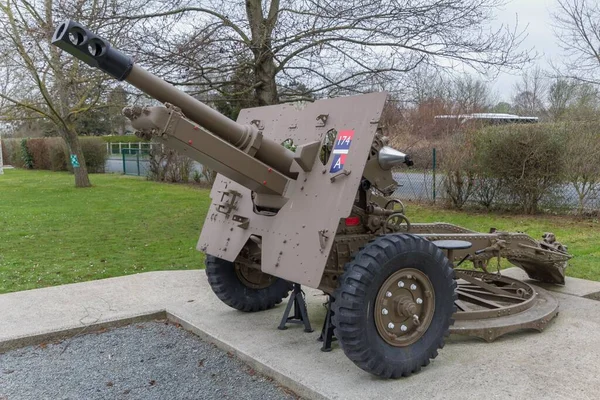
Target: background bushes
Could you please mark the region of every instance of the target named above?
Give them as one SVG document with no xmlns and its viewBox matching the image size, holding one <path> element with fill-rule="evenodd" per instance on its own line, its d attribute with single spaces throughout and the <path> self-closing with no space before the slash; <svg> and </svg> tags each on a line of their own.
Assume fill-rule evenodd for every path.
<svg viewBox="0 0 600 400">
<path fill-rule="evenodd" d="M 20 168 L 24 168 L 57 171 L 73 171 L 70 164 L 69 153 L 66 144 L 62 138 L 51 138 L 17 139 L 8 139 L 2 140 L 3 160 L 5 164 L 14 166 Z M 81 144 L 87 167 L 89 172 L 94 173 L 103 173 L 107 156 L 105 142 L 99 138 L 93 137 L 79 138 Z"/>
<path fill-rule="evenodd" d="M 476 150 L 474 146 L 472 135 L 464 133 L 455 135 L 449 140 L 444 141 L 441 145 L 440 153 L 444 155 L 442 164 L 446 174 L 444 185 L 447 201 L 452 207 L 460 209 L 473 195 L 475 188 L 475 177 L 477 173 L 476 165 L 472 162 Z"/>
<path fill-rule="evenodd" d="M 111 136 L 98 136 L 98 139 L 99 138 L 106 143 L 129 143 L 148 142 L 150 142 L 134 135 L 113 135 Z"/>
<path fill-rule="evenodd" d="M 24 168 L 24 163 L 21 157 L 21 145 L 19 140 L 15 139 L 9 139 L 7 140 L 2 140 L 2 147 L 3 163 L 7 165 L 12 165 L 18 168 Z"/>
<path fill-rule="evenodd" d="M 106 147 L 105 143 L 101 138 L 93 137 L 79 138 L 84 156 L 87 168 L 89 173 L 105 173 L 105 165 L 107 157 Z"/>
<path fill-rule="evenodd" d="M 153 146 L 149 153 L 149 164 L 148 179 L 158 181 L 177 183 L 189 183 L 193 168 L 193 161 L 188 157 L 180 155 L 174 149 L 163 148 L 163 146 Z M 199 182 L 201 179 L 196 176 L 192 176 L 192 179 Z"/>
<path fill-rule="evenodd" d="M 600 129 L 597 125 L 570 122 L 558 124 L 515 124 L 490 127 L 465 135 L 456 135 L 444 150 L 445 154 L 442 169 L 446 177 L 444 185 L 450 205 L 460 209 L 468 200 L 477 203 L 489 209 L 494 208 L 510 209 L 532 214 L 538 212 L 545 202 L 557 208 L 560 199 L 555 196 L 561 187 L 571 186 L 579 198 L 579 212 L 582 212 L 587 198 L 598 190 L 600 183 Z"/>
</svg>

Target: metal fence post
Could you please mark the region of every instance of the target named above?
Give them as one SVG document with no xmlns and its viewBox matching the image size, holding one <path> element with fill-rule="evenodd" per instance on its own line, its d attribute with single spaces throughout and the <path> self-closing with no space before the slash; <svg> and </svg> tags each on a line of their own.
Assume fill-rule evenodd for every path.
<svg viewBox="0 0 600 400">
<path fill-rule="evenodd" d="M 432 194 L 433 200 L 434 205 L 436 201 L 436 148 L 433 148 L 432 155 L 432 163 L 433 181 L 432 186 L 433 192 Z"/>
<path fill-rule="evenodd" d="M 141 176 L 140 165 L 140 154 L 139 150 L 137 151 L 136 152 L 137 166 L 138 176 Z"/>
</svg>

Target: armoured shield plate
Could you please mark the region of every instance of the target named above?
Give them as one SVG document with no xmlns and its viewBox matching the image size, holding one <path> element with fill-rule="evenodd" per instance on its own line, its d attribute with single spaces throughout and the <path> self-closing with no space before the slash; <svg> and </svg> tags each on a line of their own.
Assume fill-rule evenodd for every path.
<svg viewBox="0 0 600 400">
<path fill-rule="evenodd" d="M 198 244 L 198 249 L 207 253 L 233 262 L 252 234 L 262 238 L 262 271 L 288 280 L 315 288 L 319 285 L 340 219 L 345 218 L 350 214 L 379 121 L 387 95 L 386 92 L 323 100 L 301 105 L 287 104 L 242 110 L 238 119 L 239 124 L 256 124 L 265 137 L 281 142 L 291 138 L 295 146 L 323 140 L 331 130 L 335 130 L 336 138 L 332 154 L 325 166 L 317 156 L 311 170 L 305 173 L 299 165 L 294 165 L 299 177 L 289 184 L 284 195 L 287 201 L 275 216 L 261 215 L 255 212 L 251 191 L 231 180 L 219 175 L 211 191 L 212 200 Z"/>
</svg>

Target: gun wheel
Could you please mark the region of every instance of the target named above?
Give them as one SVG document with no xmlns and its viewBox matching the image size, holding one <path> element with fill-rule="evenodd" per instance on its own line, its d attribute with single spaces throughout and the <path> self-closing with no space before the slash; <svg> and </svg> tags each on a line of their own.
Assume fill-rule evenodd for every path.
<svg viewBox="0 0 600 400">
<path fill-rule="evenodd" d="M 412 235 L 395 233 L 381 236 L 364 247 L 346 266 L 335 294 L 333 321 L 336 336 L 346 355 L 360 368 L 375 375 L 386 378 L 396 378 L 409 375 L 419 370 L 437 356 L 437 351 L 444 346 L 444 341 L 453 322 L 452 316 L 455 311 L 456 285 L 453 269 L 442 251 L 426 240 Z"/>
<path fill-rule="evenodd" d="M 237 276 L 240 281 L 246 286 L 250 288 L 257 289 L 264 289 L 272 285 L 278 278 L 268 274 L 262 272 L 258 270 L 239 263 L 234 263 L 234 268 Z"/>
<path fill-rule="evenodd" d="M 253 312 L 267 310 L 282 302 L 289 294 L 292 289 L 292 284 L 287 281 L 237 263 L 230 262 L 207 254 L 206 261 L 206 273 L 210 286 L 219 299 L 229 306 L 238 310 L 246 312 Z"/>
</svg>

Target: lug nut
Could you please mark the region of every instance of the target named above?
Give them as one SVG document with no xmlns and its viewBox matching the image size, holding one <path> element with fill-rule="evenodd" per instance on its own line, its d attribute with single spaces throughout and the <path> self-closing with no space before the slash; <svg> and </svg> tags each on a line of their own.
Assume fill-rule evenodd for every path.
<svg viewBox="0 0 600 400">
<path fill-rule="evenodd" d="M 394 329 L 395 325 L 391 322 L 388 324 L 388 328 L 390 329 Z"/>
<path fill-rule="evenodd" d="M 415 314 L 414 316 L 413 314 L 413 323 L 418 326 L 419 324 L 420 326 L 420 321 L 419 316 Z"/>
<path fill-rule="evenodd" d="M 388 291 L 387 293 L 386 291 L 386 297 L 392 297 L 392 293 Z"/>
<path fill-rule="evenodd" d="M 423 302 L 424 301 L 420 298 L 417 298 L 416 301 L 417 304 L 422 304 Z"/>
<path fill-rule="evenodd" d="M 414 284 L 411 284 L 410 289 L 412 290 L 416 290 L 417 288 L 418 287 Z"/>
<path fill-rule="evenodd" d="M 402 325 L 400 329 L 401 329 L 402 332 L 406 332 L 408 328 L 406 327 L 408 326 Z"/>
<path fill-rule="evenodd" d="M 388 310 L 384 308 L 383 310 L 382 308 L 382 313 L 383 315 L 387 315 L 388 314 Z"/>
<path fill-rule="evenodd" d="M 399 281 L 398 283 L 398 287 L 403 288 L 405 285 L 403 281 Z"/>
</svg>

